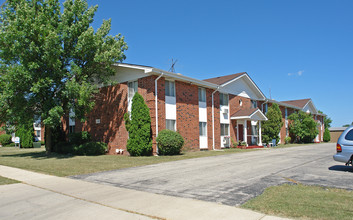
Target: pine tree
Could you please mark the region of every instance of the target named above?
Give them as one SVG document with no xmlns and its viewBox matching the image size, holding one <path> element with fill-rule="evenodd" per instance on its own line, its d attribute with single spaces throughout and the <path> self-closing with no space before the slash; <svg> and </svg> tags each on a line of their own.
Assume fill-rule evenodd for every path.
<svg viewBox="0 0 353 220">
<path fill-rule="evenodd" d="M 131 116 L 131 120 L 128 122 L 129 126 L 129 139 L 127 143 L 127 149 L 131 156 L 148 156 L 152 155 L 152 148 L 151 127 L 151 123 L 150 112 L 143 98 L 139 93 L 135 93 L 135 94 L 132 100 Z"/>
<path fill-rule="evenodd" d="M 280 139 L 278 135 L 280 132 L 282 125 L 283 127 L 282 116 L 281 111 L 278 104 L 274 103 L 268 109 L 266 116 L 269 119 L 263 123 L 262 130 L 263 128 L 262 136 L 262 140 L 264 143 L 268 143 L 272 141 L 272 139 L 276 139 L 278 144 Z"/>
<path fill-rule="evenodd" d="M 324 134 L 323 137 L 323 141 L 325 142 L 329 142 L 331 138 L 330 136 L 330 132 L 328 128 L 325 128 Z"/>
</svg>

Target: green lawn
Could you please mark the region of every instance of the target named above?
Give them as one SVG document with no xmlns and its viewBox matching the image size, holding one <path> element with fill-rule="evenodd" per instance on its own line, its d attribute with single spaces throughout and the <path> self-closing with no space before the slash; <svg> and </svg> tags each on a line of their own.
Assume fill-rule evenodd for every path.
<svg viewBox="0 0 353 220">
<path fill-rule="evenodd" d="M 28 149 L 20 149 L 12 147 L 8 147 L 4 148 L 0 148 L 0 165 L 3 165 L 20 168 L 47 174 L 59 176 L 66 176 L 91 173 L 110 170 L 147 165 L 171 161 L 179 160 L 202 157 L 221 155 L 228 154 L 246 152 L 252 151 L 253 150 L 231 149 L 227 149 L 220 151 L 207 151 L 187 152 L 181 155 L 173 156 L 163 156 L 155 157 L 157 156 L 145 157 L 133 157 L 112 155 L 90 156 L 78 156 L 62 155 L 53 153 L 50 155 L 46 155 L 44 148 Z"/>
<path fill-rule="evenodd" d="M 10 179 L 0 176 L 0 185 L 11 184 L 15 183 L 19 183 L 20 182 L 12 179 Z"/>
<path fill-rule="evenodd" d="M 341 220 L 353 218 L 353 192 L 341 189 L 325 188 L 316 186 L 294 185 L 289 185 L 285 184 L 285 185 L 271 187 L 267 188 L 263 194 L 245 203 L 242 207 L 258 211 L 264 213 L 272 215 L 304 219 L 339 219 Z"/>
</svg>

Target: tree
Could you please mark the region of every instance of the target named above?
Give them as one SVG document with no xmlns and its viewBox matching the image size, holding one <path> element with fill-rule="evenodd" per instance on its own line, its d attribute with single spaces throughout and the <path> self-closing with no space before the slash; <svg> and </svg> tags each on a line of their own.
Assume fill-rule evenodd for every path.
<svg viewBox="0 0 353 220">
<path fill-rule="evenodd" d="M 353 125 L 353 121 L 351 124 L 346 124 L 341 127 L 348 127 L 352 125 Z"/>
<path fill-rule="evenodd" d="M 101 83 L 108 84 L 110 78 L 114 73 L 112 64 L 125 59 L 124 51 L 128 48 L 121 35 L 113 36 L 108 35 L 111 27 L 111 20 L 104 21 L 100 28 L 96 32 L 90 26 L 98 6 L 88 8 L 87 0 L 65 0 L 62 9 L 58 0 L 7 0 L 0 12 L 0 120 L 15 125 L 20 124 L 35 116 L 40 116 L 45 127 L 46 149 L 49 153 L 52 149 L 52 135 L 57 129 L 64 114 L 68 114 L 70 109 L 74 110 L 76 118 L 84 120 L 87 114 L 94 106 L 93 95 L 97 92 L 96 85 Z"/>
<path fill-rule="evenodd" d="M 262 140 L 264 143 L 268 143 L 272 141 L 272 139 L 276 139 L 278 144 L 280 139 L 278 135 L 280 132 L 282 125 L 283 127 L 282 116 L 281 111 L 278 104 L 274 103 L 268 108 L 268 111 L 266 115 L 268 119 L 268 120 L 263 122 L 262 130 L 263 128 L 262 136 Z"/>
<path fill-rule="evenodd" d="M 17 125 L 16 136 L 18 136 L 20 139 L 20 143 L 21 147 L 26 148 L 32 148 L 33 146 L 34 132 L 33 121 L 28 121 L 25 123 L 23 123 L 18 126 Z"/>
<path fill-rule="evenodd" d="M 132 100 L 131 113 L 131 120 L 125 117 L 125 123 L 129 125 L 129 138 L 127 144 L 127 149 L 131 156 L 150 156 L 152 153 L 152 145 L 151 128 L 151 124 L 150 111 L 145 102 L 143 98 L 139 93 L 135 93 L 135 94 Z"/>
<path fill-rule="evenodd" d="M 326 127 L 323 135 L 323 141 L 325 142 L 329 142 L 331 140 L 330 133 L 329 129 L 327 128 Z"/>
<path fill-rule="evenodd" d="M 308 143 L 312 142 L 315 137 L 316 137 L 318 133 L 317 124 L 313 118 L 311 114 L 304 113 L 303 111 L 299 111 L 298 113 L 294 113 L 289 116 L 288 119 L 292 121 L 291 122 L 289 126 L 289 132 L 293 135 L 294 135 L 296 142 L 301 142 Z"/>
</svg>

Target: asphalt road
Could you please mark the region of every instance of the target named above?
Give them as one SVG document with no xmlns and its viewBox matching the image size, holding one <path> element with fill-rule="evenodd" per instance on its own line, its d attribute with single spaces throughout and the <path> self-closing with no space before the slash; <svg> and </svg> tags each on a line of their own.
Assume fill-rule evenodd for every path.
<svg viewBox="0 0 353 220">
<path fill-rule="evenodd" d="M 331 143 L 319 144 L 296 147 L 277 149 L 265 149 L 251 152 L 185 160 L 111 171 L 71 177 L 87 181 L 155 193 L 214 202 L 235 206 L 242 204 L 248 200 L 261 194 L 266 187 L 287 183 L 299 183 L 349 189 L 353 189 L 353 168 L 344 166 L 344 164 L 334 161 L 331 156 L 335 154 L 335 144 Z"/>
</svg>

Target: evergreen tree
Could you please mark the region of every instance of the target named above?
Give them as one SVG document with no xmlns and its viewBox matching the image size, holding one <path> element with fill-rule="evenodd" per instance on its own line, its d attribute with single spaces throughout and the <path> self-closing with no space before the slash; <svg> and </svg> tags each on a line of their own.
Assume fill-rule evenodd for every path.
<svg viewBox="0 0 353 220">
<path fill-rule="evenodd" d="M 151 123 L 150 112 L 143 98 L 139 93 L 135 93 L 135 94 L 132 100 L 131 116 L 131 120 L 126 120 L 128 121 L 124 122 L 128 124 L 129 138 L 127 144 L 127 149 L 131 156 L 150 156 L 152 153 L 152 146 L 151 127 Z"/>
<path fill-rule="evenodd" d="M 294 134 L 296 142 L 301 142 L 308 143 L 312 142 L 315 137 L 316 137 L 318 133 L 317 124 L 313 118 L 311 114 L 304 113 L 303 111 L 299 111 L 298 113 L 294 113 L 292 114 L 288 117 L 291 121 L 290 125 L 289 126 L 289 131 L 293 136 Z"/>
<path fill-rule="evenodd" d="M 34 131 L 33 122 L 31 121 L 27 121 L 27 123 L 25 123 L 18 125 L 16 132 L 16 136 L 20 138 L 20 143 L 21 147 L 26 148 L 31 148 L 33 147 Z"/>
<path fill-rule="evenodd" d="M 331 138 L 330 136 L 330 132 L 328 128 L 325 128 L 324 134 L 323 137 L 323 141 L 325 142 L 329 142 Z"/>
<path fill-rule="evenodd" d="M 283 127 L 282 116 L 281 111 L 278 104 L 274 103 L 268 108 L 268 112 L 266 114 L 266 118 L 267 116 L 268 120 L 263 122 L 262 131 L 262 142 L 267 143 L 271 142 L 273 140 L 271 139 L 276 139 L 278 144 L 280 139 L 278 135 L 280 132 L 282 125 Z"/>
</svg>

